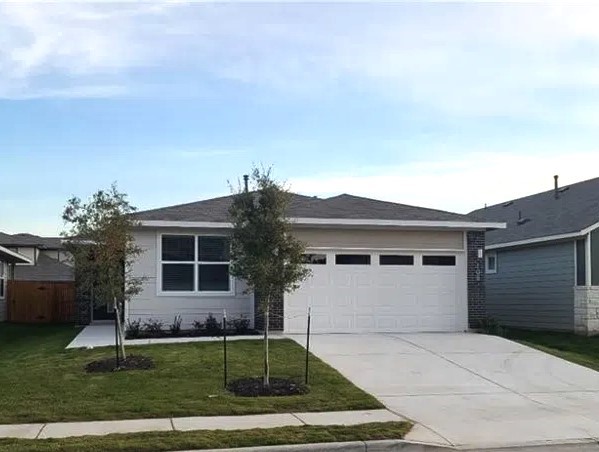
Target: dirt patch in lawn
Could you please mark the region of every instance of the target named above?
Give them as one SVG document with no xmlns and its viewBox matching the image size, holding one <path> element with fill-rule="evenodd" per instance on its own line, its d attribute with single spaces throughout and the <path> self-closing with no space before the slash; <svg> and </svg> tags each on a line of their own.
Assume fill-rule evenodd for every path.
<svg viewBox="0 0 599 452">
<path fill-rule="evenodd" d="M 130 355 L 125 359 L 121 359 L 119 363 L 119 367 L 117 368 L 115 357 L 106 358 L 88 363 L 85 367 L 86 372 L 91 373 L 102 373 L 118 371 L 141 370 L 148 370 L 156 367 L 152 358 L 146 356 L 136 355 Z"/>
<path fill-rule="evenodd" d="M 267 387 L 264 386 L 262 377 L 256 377 L 252 378 L 244 378 L 233 381 L 226 388 L 237 396 L 248 397 L 273 396 L 287 396 L 308 394 L 309 390 L 307 386 L 290 379 L 282 378 L 270 378 L 270 385 Z"/>
</svg>

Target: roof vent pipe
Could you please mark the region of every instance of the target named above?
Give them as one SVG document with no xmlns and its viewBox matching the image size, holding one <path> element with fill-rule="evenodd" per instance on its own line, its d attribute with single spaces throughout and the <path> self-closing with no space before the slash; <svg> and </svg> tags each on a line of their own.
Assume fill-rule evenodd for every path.
<svg viewBox="0 0 599 452">
<path fill-rule="evenodd" d="M 244 189 L 246 193 L 249 191 L 249 183 L 248 185 L 249 179 L 249 175 L 245 174 L 244 176 L 243 174 L 244 184 Z"/>
<path fill-rule="evenodd" d="M 558 180 L 559 176 L 558 175 L 554 175 L 554 195 L 555 199 L 558 199 L 559 197 L 559 191 Z"/>
</svg>

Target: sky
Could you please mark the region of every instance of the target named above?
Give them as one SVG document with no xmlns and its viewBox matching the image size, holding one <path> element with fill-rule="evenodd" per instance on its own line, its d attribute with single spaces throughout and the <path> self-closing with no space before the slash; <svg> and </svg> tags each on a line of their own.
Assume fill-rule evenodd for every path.
<svg viewBox="0 0 599 452">
<path fill-rule="evenodd" d="M 589 3 L 398 3 L 295 3 L 181 3 L 72 3 L 2 3 L 0 7 L 0 231 L 57 235 L 63 228 L 61 213 L 66 200 L 73 195 L 84 198 L 116 181 L 134 205 L 143 210 L 229 194 L 229 186 L 255 165 L 272 166 L 274 176 L 296 192 L 322 197 L 346 193 L 461 213 L 552 188 L 554 174 L 559 174 L 562 186 L 599 175 L 599 7 Z"/>
</svg>

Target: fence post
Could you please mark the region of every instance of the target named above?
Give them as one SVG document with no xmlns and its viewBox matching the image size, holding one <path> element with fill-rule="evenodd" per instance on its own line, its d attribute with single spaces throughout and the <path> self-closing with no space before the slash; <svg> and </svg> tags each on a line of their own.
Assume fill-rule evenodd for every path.
<svg viewBox="0 0 599 452">
<path fill-rule="evenodd" d="M 114 323 L 115 327 L 115 344 L 116 368 L 117 370 L 120 366 L 119 345 L 119 340 L 118 325 L 116 316 L 115 314 L 115 319 Z M 115 308 L 115 313 L 117 309 L 116 302 L 116 298 L 114 302 Z"/>
<path fill-rule="evenodd" d="M 226 390 L 227 386 L 227 327 L 226 314 L 226 310 L 227 309 L 223 310 L 223 336 L 224 358 L 224 387 Z"/>
<path fill-rule="evenodd" d="M 306 348 L 305 371 L 305 382 L 306 386 L 308 384 L 309 376 L 309 357 L 310 337 L 310 333 L 311 311 L 311 307 L 308 307 L 307 325 L 306 344 Z"/>
</svg>

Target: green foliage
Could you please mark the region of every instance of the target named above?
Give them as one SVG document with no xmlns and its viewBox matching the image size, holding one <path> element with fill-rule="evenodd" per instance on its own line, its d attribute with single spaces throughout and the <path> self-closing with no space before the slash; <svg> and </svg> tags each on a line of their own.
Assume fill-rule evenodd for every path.
<svg viewBox="0 0 599 452">
<path fill-rule="evenodd" d="M 302 257 L 305 251 L 305 245 L 291 234 L 291 224 L 286 215 L 293 195 L 282 185 L 271 177 L 271 171 L 255 168 L 252 172 L 251 179 L 254 191 L 246 191 L 240 188 L 234 197 L 230 211 L 233 230 L 231 241 L 231 274 L 246 281 L 249 290 L 261 294 L 261 310 L 265 310 L 269 302 L 273 297 L 296 290 L 302 281 L 310 275 L 310 270 L 303 264 Z"/>
<path fill-rule="evenodd" d="M 154 337 L 161 337 L 163 332 L 163 322 L 156 320 L 152 319 L 148 319 L 143 326 L 143 331 Z"/>
<path fill-rule="evenodd" d="M 210 312 L 203 325 L 206 333 L 211 336 L 220 336 L 223 332 L 221 324 Z"/>
<path fill-rule="evenodd" d="M 229 321 L 229 327 L 232 327 L 235 333 L 240 335 L 249 333 L 250 320 L 244 317 L 240 317 L 240 318 Z"/>
<path fill-rule="evenodd" d="M 179 314 L 174 317 L 173 323 L 169 326 L 169 329 L 172 335 L 177 336 L 180 332 L 181 330 L 182 318 Z"/>
<path fill-rule="evenodd" d="M 142 327 L 141 324 L 141 319 L 140 319 L 132 321 L 130 319 L 127 323 L 126 330 L 126 337 L 129 339 L 135 339 L 140 337 Z"/>
<path fill-rule="evenodd" d="M 499 323 L 496 319 L 489 317 L 485 317 L 479 321 L 478 329 L 483 333 L 492 335 L 503 336 L 505 335 L 505 328 L 499 324 Z"/>
<path fill-rule="evenodd" d="M 98 190 L 86 203 L 76 196 L 69 199 L 63 213 L 65 228 L 62 234 L 66 239 L 66 248 L 70 253 L 74 262 L 78 287 L 87 293 L 93 293 L 97 304 L 113 303 L 114 298 L 121 303 L 129 301 L 131 297 L 140 292 L 143 278 L 132 274 L 131 265 L 143 250 L 136 245 L 133 235 L 133 228 L 140 224 L 130 215 L 137 209 L 129 204 L 126 194 L 119 192 L 115 183 L 107 190 Z"/>
</svg>

